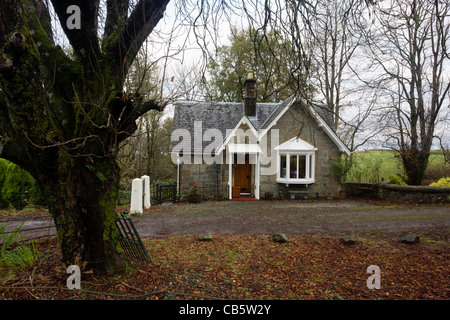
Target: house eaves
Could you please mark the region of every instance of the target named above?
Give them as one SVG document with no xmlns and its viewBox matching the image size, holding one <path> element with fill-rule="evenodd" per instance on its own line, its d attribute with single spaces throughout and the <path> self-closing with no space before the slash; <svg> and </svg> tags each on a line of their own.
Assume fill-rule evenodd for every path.
<svg viewBox="0 0 450 320">
<path fill-rule="evenodd" d="M 311 113 L 316 119 L 318 122 L 319 127 L 321 127 L 335 144 L 339 149 L 339 151 L 344 153 L 350 156 L 351 152 L 348 148 L 337 135 L 334 130 L 330 128 L 330 127 L 311 105 L 309 105 L 309 109 Z"/>
</svg>

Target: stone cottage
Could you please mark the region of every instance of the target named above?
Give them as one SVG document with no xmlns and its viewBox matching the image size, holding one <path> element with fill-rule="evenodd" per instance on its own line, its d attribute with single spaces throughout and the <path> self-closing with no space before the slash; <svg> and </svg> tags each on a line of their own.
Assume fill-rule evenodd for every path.
<svg viewBox="0 0 450 320">
<path fill-rule="evenodd" d="M 229 199 L 241 197 L 250 197 L 256 199 L 272 197 L 296 198 L 301 197 L 336 197 L 340 190 L 340 185 L 333 171 L 332 160 L 344 153 L 349 155 L 350 151 L 334 132 L 330 113 L 322 106 L 309 104 L 293 96 L 279 103 L 257 103 L 255 96 L 255 80 L 250 70 L 245 83 L 244 101 L 235 103 L 179 101 L 175 103 L 175 108 L 171 141 L 171 155 L 178 168 L 177 183 L 180 194 L 187 193 L 192 182 L 196 182 L 201 194 L 211 197 L 217 196 Z"/>
</svg>

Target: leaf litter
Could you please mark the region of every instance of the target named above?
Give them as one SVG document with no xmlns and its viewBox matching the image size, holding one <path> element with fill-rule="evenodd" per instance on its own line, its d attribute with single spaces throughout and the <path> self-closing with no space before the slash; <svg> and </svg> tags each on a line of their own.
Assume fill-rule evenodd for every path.
<svg viewBox="0 0 450 320">
<path fill-rule="evenodd" d="M 448 241 L 423 241 L 415 245 L 402 244 L 397 237 L 382 234 L 358 236 L 355 245 L 349 246 L 343 245 L 335 235 L 289 235 L 288 243 L 273 243 L 269 235 L 244 235 L 213 235 L 213 242 L 199 242 L 196 235 L 182 235 L 144 238 L 143 241 L 152 260 L 150 264 L 130 261 L 124 272 L 110 276 L 99 277 L 91 273 L 81 273 L 81 290 L 69 290 L 65 284 L 69 275 L 64 272 L 56 239 L 45 239 L 37 243 L 41 256 L 33 267 L 16 269 L 0 267 L 0 300 L 5 299 L 121 299 L 258 299 L 319 300 L 334 299 L 357 300 L 379 299 L 448 300 L 450 291 L 448 262 L 450 253 Z M 370 264 L 380 266 L 381 286 L 380 290 L 367 288 L 367 268 Z"/>
</svg>

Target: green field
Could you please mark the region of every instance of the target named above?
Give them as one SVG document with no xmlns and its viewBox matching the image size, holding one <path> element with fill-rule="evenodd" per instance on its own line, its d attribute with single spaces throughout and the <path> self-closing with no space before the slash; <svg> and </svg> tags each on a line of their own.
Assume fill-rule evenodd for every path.
<svg viewBox="0 0 450 320">
<path fill-rule="evenodd" d="M 353 182 L 374 183 L 382 181 L 389 181 L 389 176 L 396 175 L 406 178 L 402 165 L 401 160 L 396 152 L 384 150 L 369 150 L 371 151 L 356 152 L 354 155 L 354 164 L 347 176 L 347 182 Z M 445 164 L 444 157 L 441 151 L 432 151 L 429 160 L 429 164 L 425 173 L 423 184 L 428 185 L 433 182 L 439 180 L 441 177 L 450 176 L 450 163 Z"/>
</svg>

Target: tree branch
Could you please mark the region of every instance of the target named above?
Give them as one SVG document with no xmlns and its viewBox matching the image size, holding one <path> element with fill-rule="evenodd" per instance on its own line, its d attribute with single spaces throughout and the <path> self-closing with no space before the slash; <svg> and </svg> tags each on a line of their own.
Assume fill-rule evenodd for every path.
<svg viewBox="0 0 450 320">
<path fill-rule="evenodd" d="M 34 167 L 33 162 L 29 161 L 30 157 L 28 155 L 25 151 L 21 143 L 16 139 L 5 139 L 0 142 L 0 158 L 3 158 L 16 164 L 23 168 L 27 171 L 33 176 L 35 171 Z"/>
<path fill-rule="evenodd" d="M 105 25 L 105 29 L 103 39 L 107 39 L 115 32 L 119 31 L 125 23 L 127 18 L 128 11 L 129 5 L 129 0 L 107 0 L 106 7 L 107 5 L 107 15 Z"/>
<path fill-rule="evenodd" d="M 118 130 L 117 139 L 119 143 L 135 132 L 137 128 L 136 120 L 141 116 L 147 112 L 151 110 L 155 110 L 162 111 L 165 106 L 157 103 L 153 100 L 141 103 L 136 106 L 130 101 L 126 103 L 124 111 L 117 128 Z"/>
<path fill-rule="evenodd" d="M 108 39 L 105 39 L 104 49 L 108 55 L 113 58 L 113 62 L 119 69 L 119 83 L 123 83 L 128 70 L 145 40 L 150 34 L 163 16 L 165 9 L 170 0 L 140 0 L 129 17 L 126 23 L 120 31 L 118 36 L 111 34 Z M 112 10 L 107 13 L 112 17 L 107 17 L 107 21 L 111 21 L 117 14 Z"/>
<path fill-rule="evenodd" d="M 100 0 L 51 0 L 56 13 L 61 23 L 61 25 L 75 53 L 82 62 L 84 66 L 89 66 L 100 58 L 100 50 L 98 41 L 97 28 L 98 10 Z M 67 8 L 72 5 L 77 5 L 80 9 L 80 20 L 81 24 L 80 29 L 69 29 L 67 23 L 72 14 L 71 12 L 67 13 Z"/>
</svg>

